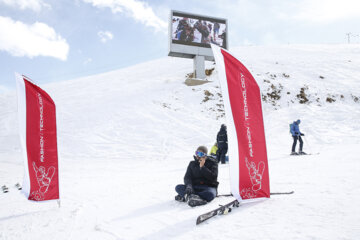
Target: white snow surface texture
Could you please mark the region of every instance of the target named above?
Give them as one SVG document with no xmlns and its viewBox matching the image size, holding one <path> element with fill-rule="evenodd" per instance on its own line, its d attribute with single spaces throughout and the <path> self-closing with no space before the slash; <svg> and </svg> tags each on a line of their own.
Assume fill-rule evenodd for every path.
<svg viewBox="0 0 360 240">
<path fill-rule="evenodd" d="M 260 87 L 263 97 L 263 111 L 268 154 L 271 192 L 296 191 L 291 195 L 273 195 L 268 200 L 243 205 L 225 216 L 217 216 L 196 227 L 195 223 L 197 216 L 232 200 L 232 197 L 218 197 L 206 205 L 192 208 L 185 204 L 174 201 L 175 186 L 182 183 L 186 168 L 198 145 L 204 145 L 211 149 L 221 124 L 225 123 L 220 88 L 216 68 L 208 78 L 210 83 L 191 87 L 184 84 L 187 74 L 192 71 L 192 60 L 167 57 L 99 75 L 39 86 L 51 95 L 57 107 L 61 207 L 55 201 L 37 202 L 28 201 L 13 185 L 22 182 L 24 169 L 18 133 L 17 100 L 15 90 L 0 93 L 0 185 L 8 185 L 9 193 L 0 193 L 0 239 L 185 239 L 205 239 L 209 240 L 230 239 L 360 239 L 360 45 L 289 45 L 285 46 L 250 46 L 233 48 L 231 52 L 250 70 Z M 288 125 L 297 119 L 301 119 L 300 130 L 305 133 L 303 151 L 314 154 L 306 156 L 290 156 L 292 141 Z M 229 164 L 219 165 L 219 194 L 229 193 Z M 212 62 L 206 62 L 208 70 L 214 66 Z"/>
</svg>

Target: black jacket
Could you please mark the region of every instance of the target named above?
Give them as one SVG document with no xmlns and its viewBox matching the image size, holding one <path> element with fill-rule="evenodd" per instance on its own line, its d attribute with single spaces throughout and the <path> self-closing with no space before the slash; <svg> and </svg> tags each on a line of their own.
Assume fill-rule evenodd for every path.
<svg viewBox="0 0 360 240">
<path fill-rule="evenodd" d="M 185 185 L 203 185 L 217 188 L 218 184 L 217 180 L 218 172 L 218 163 L 213 159 L 209 157 L 207 157 L 205 164 L 202 168 L 200 168 L 198 160 L 194 157 L 195 160 L 190 162 L 187 169 L 186 173 L 184 177 L 184 181 Z"/>
<path fill-rule="evenodd" d="M 217 135 L 217 143 L 219 148 L 222 148 L 227 147 L 228 140 L 227 137 L 227 132 L 226 127 L 223 127 L 223 125 Z"/>
</svg>

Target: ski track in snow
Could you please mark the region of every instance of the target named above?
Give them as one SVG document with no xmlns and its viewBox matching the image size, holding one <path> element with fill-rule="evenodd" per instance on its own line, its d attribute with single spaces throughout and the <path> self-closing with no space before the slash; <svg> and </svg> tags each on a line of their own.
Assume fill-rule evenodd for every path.
<svg viewBox="0 0 360 240">
<path fill-rule="evenodd" d="M 360 102 L 355 102 L 351 95 L 360 97 L 360 45 L 291 45 L 286 46 L 252 46 L 236 48 L 233 52 L 249 69 L 257 81 L 263 93 L 270 87 L 268 80 L 275 86 L 283 85 L 281 98 L 274 107 L 271 103 L 263 103 L 264 119 L 269 163 L 271 192 L 296 191 L 291 195 L 276 195 L 265 201 L 240 206 L 226 216 L 217 216 L 199 226 L 195 226 L 197 216 L 232 200 L 232 197 L 220 197 L 205 206 L 193 208 L 174 200 L 176 185 L 182 183 L 186 168 L 197 146 L 206 145 L 209 150 L 215 141 L 217 133 L 224 118 L 217 119 L 217 113 L 208 110 L 219 104 L 217 75 L 216 70 L 209 79 L 213 82 L 199 86 L 189 87 L 183 84 L 186 74 L 192 71 L 192 60 L 167 57 L 108 73 L 41 86 L 52 96 L 57 106 L 61 207 L 54 201 L 38 203 L 29 201 L 13 186 L 23 180 L 23 164 L 18 134 L 16 92 L 10 91 L 0 93 L 0 184 L 9 186 L 9 193 L 0 193 L 0 239 L 71 239 L 268 239 L 358 239 L 360 235 L 360 211 L 357 205 L 360 200 L 360 147 L 360 131 L 357 125 L 360 118 Z M 289 134 L 289 123 L 299 118 L 303 121 L 299 128 L 305 133 L 303 151 L 319 155 L 289 156 L 292 140 Z M 228 165 L 219 165 L 219 194 L 230 193 Z M 300 88 L 306 87 L 311 104 L 300 104 L 295 101 Z M 209 101 L 203 102 L 205 89 L 214 94 Z M 336 96 L 336 102 L 328 103 L 324 100 L 329 96 Z M 213 67 L 212 63 L 207 62 L 207 68 Z"/>
</svg>

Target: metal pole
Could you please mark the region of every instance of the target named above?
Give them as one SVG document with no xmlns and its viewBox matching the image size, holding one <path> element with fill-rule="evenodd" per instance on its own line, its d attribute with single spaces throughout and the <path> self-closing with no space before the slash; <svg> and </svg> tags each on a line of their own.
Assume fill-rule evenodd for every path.
<svg viewBox="0 0 360 240">
<path fill-rule="evenodd" d="M 348 37 L 348 44 L 350 44 L 350 39 L 351 33 L 346 33 L 346 34 Z"/>
<path fill-rule="evenodd" d="M 194 58 L 194 68 L 195 78 L 200 79 L 204 79 L 206 78 L 205 71 L 205 58 L 204 56 L 196 55 Z"/>
</svg>

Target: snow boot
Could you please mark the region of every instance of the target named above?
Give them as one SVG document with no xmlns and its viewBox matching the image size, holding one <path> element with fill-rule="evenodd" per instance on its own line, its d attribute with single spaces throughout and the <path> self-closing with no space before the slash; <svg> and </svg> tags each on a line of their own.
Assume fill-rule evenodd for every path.
<svg viewBox="0 0 360 240">
<path fill-rule="evenodd" d="M 18 183 L 16 183 L 15 186 L 18 190 L 22 190 L 22 188 L 20 184 Z"/>
<path fill-rule="evenodd" d="M 177 195 L 176 197 L 175 195 L 175 200 L 181 202 L 185 202 L 186 201 L 184 196 L 183 198 L 181 195 Z"/>
<path fill-rule="evenodd" d="M 7 185 L 3 185 L 1 188 L 4 193 L 7 193 L 9 191 L 7 187 L 5 186 Z"/>
<path fill-rule="evenodd" d="M 306 155 L 308 154 L 302 151 L 298 151 L 300 152 L 297 154 L 302 155 Z"/>
<path fill-rule="evenodd" d="M 299 154 L 295 152 L 291 152 L 290 156 L 291 155 L 299 155 Z"/>
<path fill-rule="evenodd" d="M 188 205 L 192 207 L 204 205 L 208 202 L 205 200 L 204 200 L 197 195 L 195 194 L 191 194 L 188 199 Z"/>
</svg>

